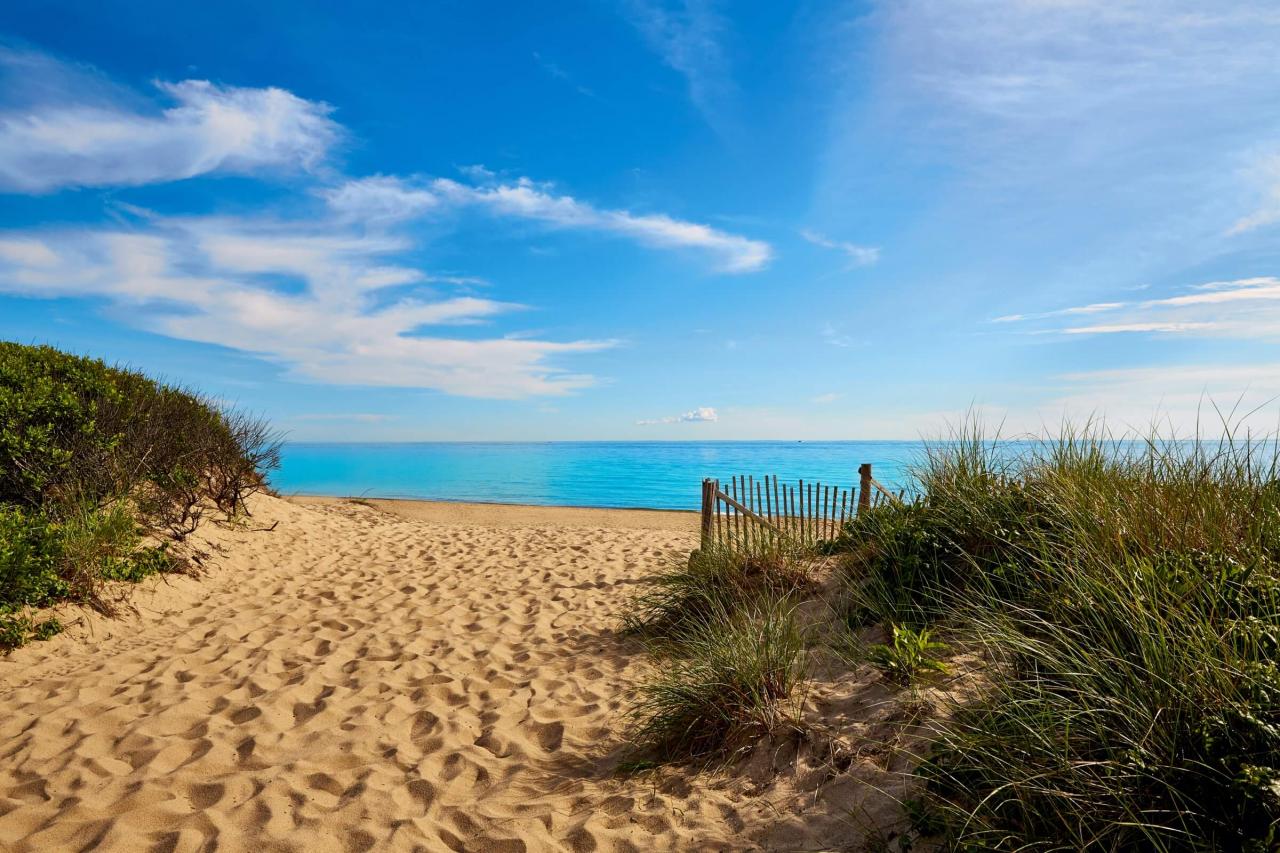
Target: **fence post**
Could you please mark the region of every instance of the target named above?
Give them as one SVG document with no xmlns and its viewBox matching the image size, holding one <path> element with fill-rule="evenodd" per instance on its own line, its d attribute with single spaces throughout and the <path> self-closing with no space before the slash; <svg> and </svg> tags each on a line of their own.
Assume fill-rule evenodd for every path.
<svg viewBox="0 0 1280 853">
<path fill-rule="evenodd" d="M 705 548 L 711 538 L 715 496 L 715 482 L 708 478 L 703 480 L 702 491 L 701 520 L 701 544 Z"/>
<path fill-rule="evenodd" d="M 862 463 L 859 468 L 860 484 L 858 500 L 858 514 L 871 508 L 872 468 L 871 463 Z"/>
</svg>

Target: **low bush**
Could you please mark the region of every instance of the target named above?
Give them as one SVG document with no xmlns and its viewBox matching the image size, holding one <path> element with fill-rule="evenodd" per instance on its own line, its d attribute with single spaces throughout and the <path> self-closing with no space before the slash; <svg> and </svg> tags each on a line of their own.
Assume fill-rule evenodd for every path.
<svg viewBox="0 0 1280 853">
<path fill-rule="evenodd" d="M 278 464 L 280 443 L 265 421 L 221 408 L 194 393 L 161 384 L 139 373 L 45 347 L 0 342 L 0 618 L 5 620 L 0 643 L 9 647 L 51 632 L 56 622 L 31 623 L 24 609 L 71 600 L 111 610 L 101 592 L 105 581 L 134 580 L 182 565 L 164 545 L 143 545 L 146 536 L 184 537 L 194 530 L 208 508 L 233 516 L 245 512 L 245 498 L 266 486 L 265 475 Z"/>
</svg>

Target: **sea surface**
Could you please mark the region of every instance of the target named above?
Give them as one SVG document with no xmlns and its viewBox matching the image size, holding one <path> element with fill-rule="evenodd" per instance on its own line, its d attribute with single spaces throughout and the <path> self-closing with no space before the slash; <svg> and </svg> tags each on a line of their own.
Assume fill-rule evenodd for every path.
<svg viewBox="0 0 1280 853">
<path fill-rule="evenodd" d="M 282 494 L 354 496 L 597 507 L 697 510 L 702 479 L 709 477 L 725 480 L 735 475 L 778 475 L 784 482 L 802 479 L 846 488 L 857 484 L 859 464 L 871 462 L 875 479 L 893 490 L 910 486 L 909 465 L 920 458 L 924 445 L 911 441 L 783 442 L 745 442 L 331 443 L 289 443 L 284 449 L 282 467 L 271 480 Z"/>
</svg>

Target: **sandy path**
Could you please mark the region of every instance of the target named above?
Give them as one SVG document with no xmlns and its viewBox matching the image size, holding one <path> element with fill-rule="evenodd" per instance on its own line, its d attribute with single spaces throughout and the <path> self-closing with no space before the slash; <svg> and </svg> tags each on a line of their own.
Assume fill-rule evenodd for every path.
<svg viewBox="0 0 1280 853">
<path fill-rule="evenodd" d="M 205 536 L 222 551 L 205 579 L 176 581 L 139 595 L 140 615 L 122 620 L 91 619 L 87 627 L 0 659 L 0 848 L 18 850 L 646 850 L 745 849 L 751 826 L 768 819 L 767 806 L 676 775 L 659 782 L 616 778 L 617 716 L 644 658 L 610 632 L 620 605 L 638 581 L 693 545 L 695 521 L 683 515 L 630 516 L 631 527 L 603 526 L 588 512 L 559 525 L 535 516 L 500 525 L 501 507 L 456 523 L 394 515 L 370 506 L 337 502 L 292 503 L 264 497 L 254 523 L 280 522 L 272 533 L 210 530 Z"/>
</svg>

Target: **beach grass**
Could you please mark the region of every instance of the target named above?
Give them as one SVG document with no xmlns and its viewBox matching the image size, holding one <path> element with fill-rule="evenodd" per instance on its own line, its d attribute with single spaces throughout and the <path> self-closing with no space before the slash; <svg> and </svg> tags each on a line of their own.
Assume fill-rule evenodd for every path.
<svg viewBox="0 0 1280 853">
<path fill-rule="evenodd" d="M 713 545 L 694 552 L 686 564 L 679 564 L 651 579 L 648 589 L 632 599 L 622 619 L 626 630 L 641 637 L 658 664 L 649 678 L 638 686 L 636 699 L 629 711 L 630 737 L 635 749 L 630 766 L 685 760 L 728 761 L 760 739 L 798 721 L 795 689 L 806 673 L 806 638 L 796 614 L 797 605 L 814 581 L 805 558 L 773 544 L 746 552 Z"/>
<path fill-rule="evenodd" d="M 798 725 L 799 713 L 796 690 L 806 673 L 806 639 L 796 613 L 796 600 L 790 596 L 759 595 L 749 600 L 709 600 L 698 620 L 671 626 L 665 634 L 658 655 L 660 662 L 649 679 L 638 687 L 638 697 L 628 712 L 635 758 L 655 763 L 688 760 L 728 762 L 756 744 L 762 738 Z"/>
<path fill-rule="evenodd" d="M 971 850 L 1272 850 L 1280 841 L 1280 496 L 1275 442 L 1230 434 L 1221 440 L 1154 435 L 1142 441 L 1118 441 L 1094 424 L 1051 439 L 1010 447 L 972 427 L 932 446 L 919 470 L 920 498 L 906 505 L 875 508 L 849 524 L 836 549 L 845 554 L 851 591 L 848 610 L 852 625 L 875 623 L 941 628 L 982 650 L 989 687 L 947 719 L 920 769 L 928 791 L 916 812 L 921 825 L 952 849 Z"/>
</svg>

